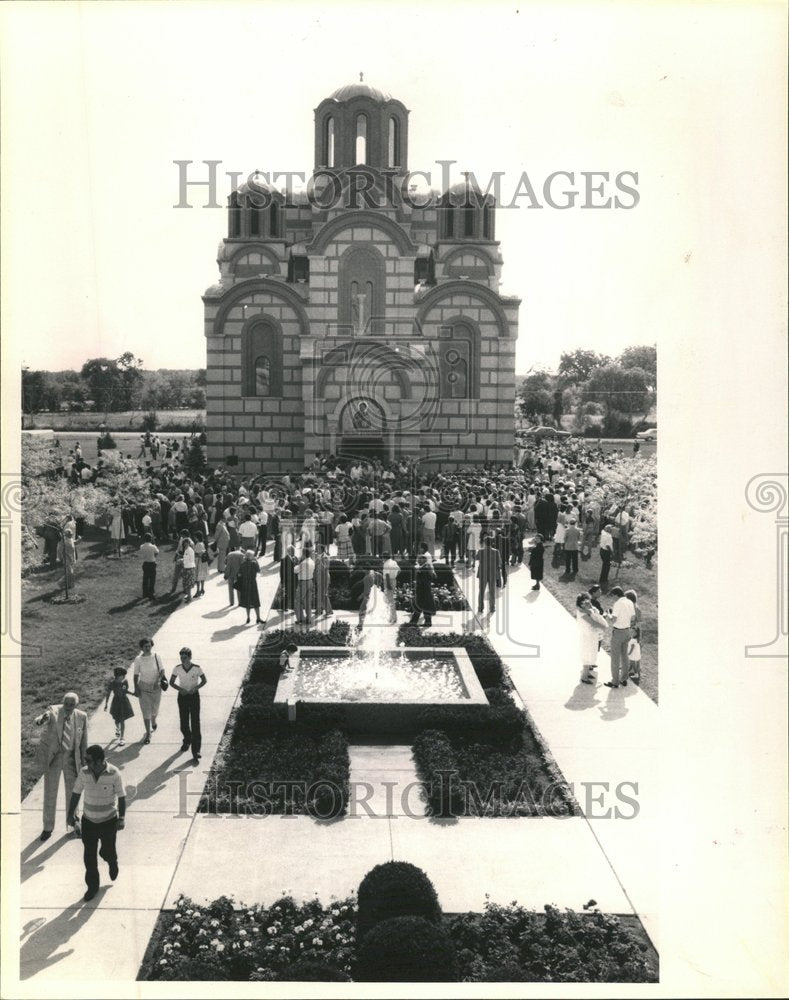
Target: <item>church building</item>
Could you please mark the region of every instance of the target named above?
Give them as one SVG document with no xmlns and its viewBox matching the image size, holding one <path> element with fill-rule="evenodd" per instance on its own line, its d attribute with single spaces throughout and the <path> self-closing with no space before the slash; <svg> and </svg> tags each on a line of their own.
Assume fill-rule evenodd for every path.
<svg viewBox="0 0 789 1000">
<path fill-rule="evenodd" d="M 436 469 L 512 461 L 518 299 L 499 294 L 502 259 L 495 236 L 495 202 L 466 180 L 443 191 L 416 192 L 408 178 L 408 111 L 400 101 L 361 81 L 336 90 L 315 109 L 315 171 L 305 192 L 281 191 L 257 173 L 229 197 L 227 236 L 217 250 L 220 279 L 204 295 L 207 354 L 207 421 L 209 465 L 233 467 L 245 476 L 302 470 L 318 452 L 393 460 L 407 454 Z"/>
</svg>

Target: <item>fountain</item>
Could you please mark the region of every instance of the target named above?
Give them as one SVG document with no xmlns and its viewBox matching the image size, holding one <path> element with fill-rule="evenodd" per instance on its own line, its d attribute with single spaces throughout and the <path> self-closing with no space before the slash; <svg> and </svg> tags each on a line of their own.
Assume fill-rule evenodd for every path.
<svg viewBox="0 0 789 1000">
<path fill-rule="evenodd" d="M 275 704 L 317 704 L 343 707 L 350 728 L 370 728 L 387 729 L 390 723 L 405 729 L 421 707 L 429 705 L 469 706 L 488 703 L 466 650 L 455 647 L 406 647 L 404 643 L 394 647 L 391 640 L 394 627 L 389 622 L 389 608 L 381 588 L 372 587 L 363 619 L 364 628 L 351 630 L 348 648 L 304 646 L 290 660 L 289 666 L 280 679 L 274 700 Z"/>
</svg>

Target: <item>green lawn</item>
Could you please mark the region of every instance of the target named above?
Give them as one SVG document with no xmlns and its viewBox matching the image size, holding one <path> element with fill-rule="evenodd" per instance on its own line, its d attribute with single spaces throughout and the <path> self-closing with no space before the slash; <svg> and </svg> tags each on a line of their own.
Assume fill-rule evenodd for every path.
<svg viewBox="0 0 789 1000">
<path fill-rule="evenodd" d="M 48 705 L 60 702 L 65 692 L 72 689 L 79 694 L 82 707 L 90 713 L 103 699 L 105 681 L 116 665 L 129 666 L 139 649 L 139 639 L 158 630 L 169 612 L 175 608 L 180 597 L 153 602 L 141 599 L 141 569 L 136 552 L 132 550 L 119 559 L 103 557 L 105 532 L 87 527 L 86 537 L 80 545 L 76 591 L 87 599 L 81 604 L 52 604 L 51 599 L 62 592 L 62 569 L 32 573 L 22 583 L 22 636 L 25 643 L 39 648 L 37 654 L 23 656 L 21 666 L 22 796 L 28 792 L 39 776 L 34 763 L 34 749 L 41 731 L 32 722 Z M 168 558 L 169 547 L 162 553 L 156 592 L 163 593 L 169 589 L 171 564 Z M 136 718 L 131 724 L 133 734 L 141 723 Z"/>
<path fill-rule="evenodd" d="M 629 565 L 621 567 L 617 580 L 616 575 L 617 565 L 612 564 L 608 586 L 620 585 L 624 590 L 633 589 L 638 595 L 638 602 L 642 613 L 641 632 L 642 659 L 641 664 L 641 687 L 653 701 L 658 702 L 658 627 L 657 566 L 655 562 L 651 570 L 646 569 L 643 563 L 628 552 L 626 560 Z M 577 596 L 598 580 L 601 566 L 598 549 L 593 550 L 589 562 L 579 561 L 579 573 L 573 581 L 564 580 L 564 567 L 554 569 L 550 567 L 551 545 L 546 550 L 545 577 L 543 583 L 550 592 L 575 617 Z M 604 594 L 601 603 L 606 610 L 611 603 Z M 608 649 L 607 638 L 604 642 L 604 648 Z M 599 679 L 609 680 L 607 676 Z"/>
</svg>

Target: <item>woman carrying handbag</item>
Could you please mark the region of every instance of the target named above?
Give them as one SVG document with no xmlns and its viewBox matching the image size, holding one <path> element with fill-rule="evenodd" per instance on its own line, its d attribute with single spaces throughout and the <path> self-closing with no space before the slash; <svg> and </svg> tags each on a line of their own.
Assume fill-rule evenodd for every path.
<svg viewBox="0 0 789 1000">
<path fill-rule="evenodd" d="M 165 671 L 158 654 L 152 653 L 153 641 L 149 638 L 144 638 L 139 641 L 140 652 L 135 658 L 132 664 L 134 695 L 138 697 L 145 728 L 144 744 L 149 744 L 152 732 L 157 729 L 157 718 L 159 711 L 162 691 L 167 690 L 168 684 Z"/>
</svg>

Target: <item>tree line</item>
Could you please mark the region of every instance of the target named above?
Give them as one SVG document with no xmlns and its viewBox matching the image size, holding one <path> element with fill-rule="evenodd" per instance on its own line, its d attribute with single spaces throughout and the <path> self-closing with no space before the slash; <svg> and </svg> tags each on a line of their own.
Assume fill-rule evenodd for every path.
<svg viewBox="0 0 789 1000">
<path fill-rule="evenodd" d="M 606 436 L 628 436 L 638 424 L 646 420 L 657 399 L 657 355 L 655 346 L 630 346 L 616 358 L 581 349 L 562 353 L 559 365 L 555 371 L 541 370 L 530 372 L 520 383 L 516 392 L 517 413 L 528 422 L 559 427 L 563 417 L 572 416 L 572 429 L 578 433 L 598 432 Z"/>
<path fill-rule="evenodd" d="M 98 411 L 107 413 L 146 410 L 205 409 L 206 369 L 169 369 L 147 370 L 143 368 L 143 361 L 131 352 L 124 352 L 119 358 L 89 358 L 79 370 L 53 371 L 22 369 L 22 407 L 25 414 L 66 410 L 73 412 Z"/>
</svg>

